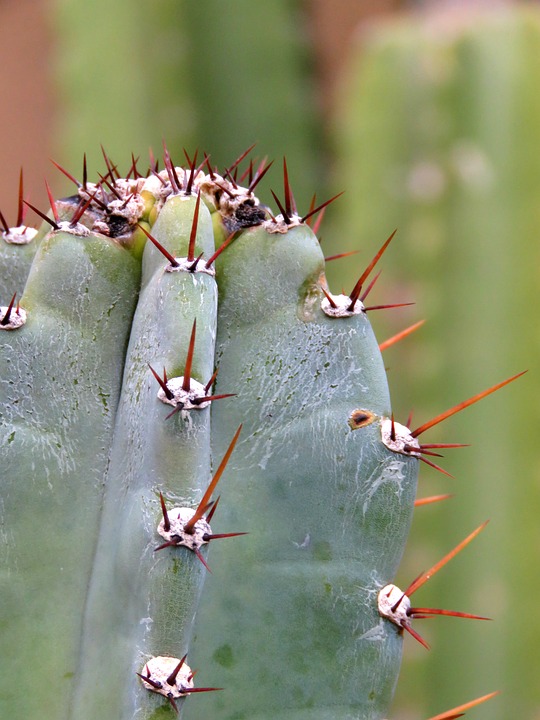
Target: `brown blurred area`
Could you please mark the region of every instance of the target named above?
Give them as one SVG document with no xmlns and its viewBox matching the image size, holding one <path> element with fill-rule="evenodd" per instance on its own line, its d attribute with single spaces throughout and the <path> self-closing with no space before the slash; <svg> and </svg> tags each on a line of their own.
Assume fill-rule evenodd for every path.
<svg viewBox="0 0 540 720">
<path fill-rule="evenodd" d="M 34 204 L 44 205 L 46 197 L 43 178 L 51 175 L 50 158 L 55 108 L 53 85 L 51 78 L 52 37 L 48 30 L 46 18 L 49 4 L 41 0 L 0 0 L 0 161 L 0 209 L 10 225 L 16 221 L 19 170 L 21 165 L 25 171 L 25 195 Z M 28 223 L 34 224 L 29 212 Z"/>
</svg>

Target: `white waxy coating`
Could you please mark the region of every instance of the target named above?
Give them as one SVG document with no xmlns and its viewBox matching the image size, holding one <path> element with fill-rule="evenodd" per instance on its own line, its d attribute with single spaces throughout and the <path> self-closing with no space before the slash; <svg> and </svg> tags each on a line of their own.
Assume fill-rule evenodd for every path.
<svg viewBox="0 0 540 720">
<path fill-rule="evenodd" d="M 37 229 L 22 225 L 15 227 L 9 228 L 9 232 L 2 232 L 2 238 L 9 244 L 22 245 L 30 243 L 34 239 L 38 232 Z"/>
<path fill-rule="evenodd" d="M 174 407 L 182 404 L 184 410 L 188 410 L 195 409 L 199 410 L 211 405 L 210 401 L 199 403 L 193 401 L 206 396 L 205 387 L 199 382 L 190 377 L 190 390 L 186 391 L 182 388 L 184 377 L 180 377 L 172 378 L 167 381 L 167 387 L 173 395 L 173 398 L 169 399 L 161 387 L 158 392 L 158 397 L 161 401 Z"/>
<path fill-rule="evenodd" d="M 392 437 L 392 419 L 384 417 L 381 422 L 381 431 L 382 441 L 387 448 L 394 452 L 415 457 L 420 457 L 420 445 L 416 438 L 411 435 L 410 429 L 400 423 L 394 422 L 394 440 Z M 405 448 L 414 448 L 414 450 L 410 449 Z"/>
<path fill-rule="evenodd" d="M 321 309 L 328 317 L 349 317 L 361 314 L 364 310 L 364 305 L 360 300 L 356 300 L 352 310 L 350 309 L 351 301 L 351 297 L 341 294 L 339 295 L 330 295 L 336 307 L 333 307 L 327 297 L 324 297 L 321 302 Z"/>
<path fill-rule="evenodd" d="M 191 508 L 182 507 L 170 509 L 167 513 L 170 526 L 169 531 L 165 530 L 165 520 L 162 519 L 156 531 L 168 542 L 174 539 L 176 545 L 187 547 L 192 550 L 198 549 L 203 545 L 209 543 L 203 536 L 211 534 L 211 528 L 208 522 L 203 518 L 199 519 L 195 524 L 192 533 L 185 532 L 184 527 L 191 519 L 196 512 Z"/>
<path fill-rule="evenodd" d="M 2 324 L 2 320 L 7 315 L 8 307 L 4 306 L 0 306 L 0 330 L 14 330 L 19 328 L 26 323 L 27 315 L 26 311 L 22 308 L 12 308 L 9 321 L 5 324 Z"/>
<path fill-rule="evenodd" d="M 380 615 L 388 619 L 399 627 L 403 627 L 409 623 L 409 613 L 411 605 L 409 597 L 402 592 L 396 585 L 390 584 L 382 588 L 378 595 L 378 610 Z"/>
<path fill-rule="evenodd" d="M 57 232 L 63 232 L 82 237 L 87 237 L 92 233 L 89 229 L 80 223 L 73 225 L 68 221 L 62 221 L 58 223 L 58 227 Z"/>
<path fill-rule="evenodd" d="M 184 661 L 173 683 L 169 684 L 167 680 L 175 670 L 180 662 L 177 658 L 165 656 L 158 656 L 150 659 L 143 668 L 140 675 L 145 688 L 153 692 L 163 695 L 164 697 L 176 699 L 188 694 L 194 686 L 191 669 Z M 145 681 L 145 677 L 149 677 L 153 682 L 161 684 L 161 688 L 155 687 L 150 683 Z"/>
</svg>

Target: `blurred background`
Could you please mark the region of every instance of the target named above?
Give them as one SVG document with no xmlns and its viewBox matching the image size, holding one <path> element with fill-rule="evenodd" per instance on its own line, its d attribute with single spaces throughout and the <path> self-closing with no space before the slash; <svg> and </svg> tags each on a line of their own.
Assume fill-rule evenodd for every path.
<svg viewBox="0 0 540 720">
<path fill-rule="evenodd" d="M 532 2 L 361 0 L 273 0 L 264 4 L 243 0 L 92 0 L 0 0 L 0 209 L 12 225 L 16 221 L 18 170 L 24 168 L 26 197 L 45 208 L 44 176 L 59 195 L 73 192 L 69 183 L 50 163 L 51 156 L 80 178 L 85 151 L 91 175 L 104 170 L 100 143 L 124 172 L 130 167 L 132 151 L 145 167 L 149 146 L 159 155 L 163 137 L 180 165 L 184 148 L 209 152 L 213 164 L 229 164 L 251 143 L 258 142 L 253 155 L 277 160 L 261 195 L 269 202 L 269 187 L 281 194 L 281 158 L 286 154 L 299 210 L 306 212 L 313 192 L 319 202 L 344 189 L 346 193 L 329 208 L 319 233 L 326 255 L 356 250 L 358 254 L 328 264 L 332 291 L 351 290 L 358 275 L 395 227 L 399 233 L 381 263 L 383 274 L 369 299 L 372 304 L 415 301 L 414 307 L 372 313 L 372 321 L 381 341 L 421 318 L 427 321 L 415 334 L 385 352 L 396 418 L 403 423 L 412 409 L 414 426 L 502 379 L 528 368 L 530 372 L 511 386 L 430 431 L 425 442 L 466 442 L 472 447 L 449 451 L 441 463 L 454 479 L 422 466 L 418 496 L 453 493 L 446 502 L 418 508 L 397 583 L 403 586 L 447 552 L 484 519 L 492 520 L 480 537 L 417 593 L 416 603 L 489 615 L 493 624 L 441 617 L 417 626 L 433 648 L 429 653 L 406 636 L 404 664 L 391 720 L 420 720 L 495 689 L 502 695 L 469 713 L 479 720 L 540 720 L 540 615 L 535 606 L 540 593 L 540 455 L 538 451 L 540 368 L 540 3 Z"/>
</svg>

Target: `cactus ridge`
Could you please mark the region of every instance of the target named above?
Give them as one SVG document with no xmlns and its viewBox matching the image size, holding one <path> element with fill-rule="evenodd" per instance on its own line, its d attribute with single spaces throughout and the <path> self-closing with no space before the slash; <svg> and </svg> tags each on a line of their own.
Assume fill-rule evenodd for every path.
<svg viewBox="0 0 540 720">
<path fill-rule="evenodd" d="M 394 421 L 381 352 L 419 327 L 420 322 L 378 345 L 366 311 L 401 305 L 363 305 L 379 274 L 365 285 L 396 232 L 391 234 L 362 272 L 348 297 L 331 295 L 325 277 L 325 261 L 316 232 L 329 199 L 300 216 L 283 161 L 284 201 L 272 193 L 281 214 L 274 215 L 253 192 L 272 164 L 264 160 L 237 175 L 251 147 L 221 174 L 195 153 L 184 168 L 175 165 L 165 144 L 163 171 L 154 159 L 144 177 L 134 156 L 124 179 L 103 149 L 107 173 L 91 184 L 84 159 L 82 183 L 55 163 L 77 188 L 76 195 L 56 202 L 49 191 L 52 218 L 24 201 L 21 176 L 17 225 L 22 223 L 24 202 L 53 229 L 39 231 L 38 248 L 19 304 L 14 291 L 0 313 L 0 329 L 26 314 L 27 323 L 0 335 L 2 359 L 2 461 L 6 469 L 3 521 L 9 529 L 2 586 L 6 652 L 14 656 L 13 674 L 3 674 L 0 707 L 7 717 L 42 718 L 41 705 L 50 706 L 50 720 L 153 719 L 183 712 L 185 717 L 336 720 L 354 717 L 379 720 L 387 715 L 401 662 L 403 629 L 427 646 L 409 620 L 439 614 L 485 619 L 462 612 L 410 606 L 409 596 L 477 534 L 480 528 L 402 592 L 393 583 L 416 506 L 450 497 L 442 495 L 416 500 L 418 464 L 437 449 L 464 446 L 456 443 L 419 444 L 418 435 L 520 376 L 515 375 L 412 430 Z M 10 688 L 31 659 L 47 670 L 37 676 L 35 698 L 23 703 Z M 20 597 L 39 595 L 41 608 L 33 608 L 33 641 L 21 647 L 20 637 L 27 637 L 28 609 Z M 187 651 L 208 678 L 221 687 L 195 687 Z M 436 717 L 453 718 L 489 695 Z M 212 548 L 211 573 L 206 554 L 213 539 L 236 538 Z M 43 542 L 39 549 L 28 529 L 38 523 Z M 219 501 L 220 533 L 210 528 Z M 58 575 L 59 557 L 69 572 Z M 223 498 L 213 497 L 220 480 Z M 202 695 L 184 706 L 192 692 Z"/>
</svg>

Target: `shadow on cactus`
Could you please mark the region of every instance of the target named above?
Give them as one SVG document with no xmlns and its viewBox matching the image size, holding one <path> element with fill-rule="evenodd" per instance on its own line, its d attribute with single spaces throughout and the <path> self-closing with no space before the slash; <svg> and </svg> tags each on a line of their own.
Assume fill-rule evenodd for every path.
<svg viewBox="0 0 540 720">
<path fill-rule="evenodd" d="M 394 234 L 367 265 L 350 295 L 332 295 L 325 281 L 325 262 L 315 231 L 326 203 L 298 214 L 284 162 L 284 200 L 274 194 L 279 214 L 262 205 L 253 191 L 271 166 L 251 161 L 243 172 L 244 155 L 223 172 L 186 154 L 187 167 L 176 167 L 165 147 L 163 171 L 155 160 L 143 175 L 134 159 L 125 178 L 105 154 L 106 171 L 95 184 L 66 174 L 76 185 L 76 195 L 51 203 L 51 217 L 36 209 L 50 229 L 32 233 L 24 226 L 22 178 L 16 229 L 2 217 L 2 276 L 17 281 L 0 313 L 2 352 L 2 648 L 10 661 L 1 676 L 0 708 L 4 717 L 139 720 L 168 716 L 302 720 L 377 719 L 387 717 L 401 661 L 403 629 L 422 641 L 410 620 L 440 614 L 478 618 L 465 612 L 410 607 L 409 595 L 473 538 L 473 534 L 402 592 L 393 584 L 415 507 L 447 496 L 416 500 L 418 461 L 462 444 L 419 444 L 419 434 L 516 378 L 510 378 L 447 411 L 413 431 L 393 420 L 381 350 L 411 333 L 419 323 L 378 346 L 366 313 L 388 306 L 363 304 L 375 281 L 368 280 Z M 489 695 L 436 717 L 456 717 Z M 199 665 L 202 688 L 187 661 L 188 653 Z M 211 526 L 219 502 L 219 533 Z M 211 573 L 205 556 L 212 543 Z"/>
</svg>

